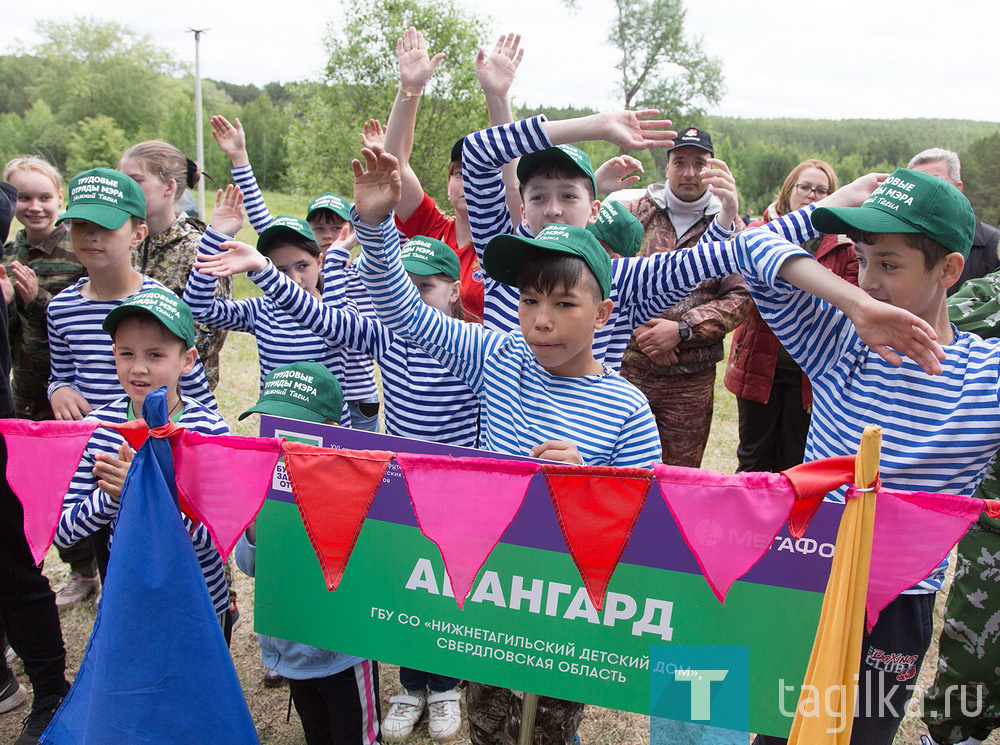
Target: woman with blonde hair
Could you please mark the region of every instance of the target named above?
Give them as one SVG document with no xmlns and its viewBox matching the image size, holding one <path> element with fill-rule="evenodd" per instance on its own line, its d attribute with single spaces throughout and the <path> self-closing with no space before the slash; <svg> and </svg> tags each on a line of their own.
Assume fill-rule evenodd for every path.
<svg viewBox="0 0 1000 745">
<path fill-rule="evenodd" d="M 779 472 L 802 462 L 810 419 L 812 396 L 809 380 L 784 349 L 754 306 L 746 321 L 734 331 L 728 365 L 724 380 L 726 387 L 737 396 L 739 423 L 738 470 Z M 762 219 L 747 226 L 756 227 L 821 199 L 838 188 L 838 179 L 832 167 L 820 159 L 807 159 L 799 164 L 788 174 L 775 200 L 765 211 Z M 823 235 L 804 243 L 803 248 L 834 273 L 854 284 L 858 284 L 858 263 L 853 243 L 844 236 Z"/>
</svg>

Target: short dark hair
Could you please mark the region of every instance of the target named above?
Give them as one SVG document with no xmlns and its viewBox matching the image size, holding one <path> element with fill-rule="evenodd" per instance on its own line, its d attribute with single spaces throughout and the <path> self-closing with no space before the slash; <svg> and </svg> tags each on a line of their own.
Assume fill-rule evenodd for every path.
<svg viewBox="0 0 1000 745">
<path fill-rule="evenodd" d="M 341 221 L 343 223 L 349 222 L 331 209 L 325 208 L 317 208 L 312 214 L 307 222 L 311 220 L 315 220 L 321 223 L 330 222 L 337 220 Z"/>
<path fill-rule="evenodd" d="M 188 348 L 187 343 L 168 328 L 164 323 L 154 316 L 149 313 L 134 313 L 123 318 L 115 327 L 112 336 L 113 344 L 115 341 L 115 337 L 122 324 L 128 321 L 133 320 L 137 322 L 142 326 L 158 326 L 177 341 L 180 345 L 182 352 L 186 352 Z"/>
<path fill-rule="evenodd" d="M 563 159 L 545 159 L 535 164 L 520 183 L 518 192 L 523 196 L 523 190 L 525 185 L 534 178 L 578 180 L 584 184 L 591 201 L 596 199 L 593 180 L 581 170 L 570 165 Z"/>
<path fill-rule="evenodd" d="M 921 252 L 923 256 L 926 270 L 930 271 L 936 266 L 949 254 L 953 252 L 923 233 L 900 233 L 901 237 L 907 246 Z M 848 238 L 856 243 L 863 243 L 867 245 L 876 245 L 883 234 L 866 232 L 848 226 L 845 233 Z"/>
<path fill-rule="evenodd" d="M 558 288 L 571 289 L 581 281 L 587 285 L 599 303 L 603 300 L 603 292 L 597 279 L 582 258 L 541 250 L 537 252 L 525 254 L 518 270 L 517 285 L 519 291 L 532 290 L 546 294 L 552 293 Z"/>
</svg>

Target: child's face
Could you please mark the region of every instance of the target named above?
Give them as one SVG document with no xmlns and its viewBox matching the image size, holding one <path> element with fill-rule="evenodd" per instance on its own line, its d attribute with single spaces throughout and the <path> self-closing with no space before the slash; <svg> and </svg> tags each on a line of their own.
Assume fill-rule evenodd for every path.
<svg viewBox="0 0 1000 745">
<path fill-rule="evenodd" d="M 666 178 L 672 192 L 682 201 L 695 201 L 704 195 L 708 186 L 701 181 L 701 174 L 708 166 L 708 159 L 712 157 L 706 150 L 688 145 L 671 149 L 668 153 L 668 160 L 666 168 Z"/>
<path fill-rule="evenodd" d="M 133 404 L 133 411 L 140 412 L 145 396 L 163 385 L 175 396 L 180 376 L 191 371 L 198 356 L 194 348 L 185 349 L 182 341 L 153 318 L 138 316 L 129 316 L 122 320 L 115 330 L 113 350 L 118 378 Z"/>
<path fill-rule="evenodd" d="M 22 170 L 10 174 L 10 183 L 18 189 L 18 193 L 15 213 L 18 220 L 30 234 L 47 236 L 55 227 L 55 223 L 62 200 L 62 193 L 45 174 L 36 171 Z"/>
<path fill-rule="evenodd" d="M 464 184 L 462 177 L 461 166 L 454 166 L 448 176 L 447 187 L 447 196 L 449 201 L 457 213 L 467 214 L 467 208 L 465 199 Z"/>
<path fill-rule="evenodd" d="M 582 278 L 572 287 L 558 286 L 548 293 L 528 288 L 521 289 L 518 313 L 522 334 L 541 366 L 551 374 L 563 377 L 576 377 L 596 371 L 592 348 L 594 332 L 604 326 L 610 316 L 613 305 L 611 300 L 600 300 L 595 298 L 591 285 Z"/>
<path fill-rule="evenodd" d="M 529 179 L 522 187 L 522 221 L 526 223 L 535 236 L 549 224 L 565 224 L 583 228 L 589 223 L 596 222 L 600 207 L 600 201 L 591 199 L 589 191 L 583 178 L 551 178 L 539 175 Z"/>
<path fill-rule="evenodd" d="M 926 266 L 923 252 L 907 245 L 900 234 L 881 234 L 877 242 L 872 245 L 861 243 L 855 244 L 859 263 L 859 286 L 873 298 L 902 308 L 924 319 L 934 319 L 945 301 L 947 288 L 953 285 L 961 274 L 964 264 L 961 255 L 957 253 L 949 254 L 929 271 Z"/>
<path fill-rule="evenodd" d="M 325 251 L 339 238 L 342 228 L 347 222 L 331 211 L 324 211 L 310 219 L 309 224 L 315 235 L 320 248 Z"/>
<path fill-rule="evenodd" d="M 132 249 L 144 239 L 147 233 L 146 225 L 141 223 L 133 227 L 133 220 L 127 220 L 118 230 L 110 230 L 88 220 L 73 217 L 70 221 L 70 236 L 74 254 L 91 275 L 96 272 L 111 270 L 129 264 Z"/>
<path fill-rule="evenodd" d="M 281 244 L 271 250 L 266 254 L 278 270 L 286 275 L 302 289 L 314 295 L 318 293 L 318 284 L 322 262 L 322 257 L 315 257 L 300 247 L 289 244 Z"/>
<path fill-rule="evenodd" d="M 163 211 L 174 209 L 174 198 L 178 187 L 174 180 L 164 181 L 160 176 L 147 172 L 139 160 L 132 158 L 126 158 L 121 161 L 119 170 L 135 180 L 140 186 L 144 194 L 148 215 L 157 214 Z"/>
<path fill-rule="evenodd" d="M 439 275 L 419 275 L 407 272 L 408 276 L 419 292 L 422 301 L 429 306 L 450 314 L 453 303 L 457 301 L 460 295 L 461 282 L 453 281 Z"/>
</svg>

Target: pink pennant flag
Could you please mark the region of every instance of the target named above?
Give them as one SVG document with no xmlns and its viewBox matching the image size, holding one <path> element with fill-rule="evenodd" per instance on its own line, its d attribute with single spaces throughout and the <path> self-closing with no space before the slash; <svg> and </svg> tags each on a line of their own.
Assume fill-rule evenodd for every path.
<svg viewBox="0 0 1000 745">
<path fill-rule="evenodd" d="M 654 470 L 663 497 L 712 590 L 722 603 L 732 584 L 752 568 L 767 551 L 789 515 L 795 498 L 795 492 L 790 482 L 782 473 L 746 472 L 729 475 L 709 471 L 656 464 Z M 754 540 L 741 540 L 749 533 Z M 730 538 L 735 534 L 741 538 L 736 542 Z"/>
<path fill-rule="evenodd" d="M 228 436 L 210 436 L 181 429 L 171 440 L 178 494 L 182 509 L 194 520 L 205 525 L 222 557 L 225 561 L 242 534 L 260 511 L 271 483 L 273 472 L 281 453 L 281 439 Z"/>
<path fill-rule="evenodd" d="M 52 543 L 62 509 L 62 504 L 85 449 L 94 431 L 100 425 L 95 421 L 34 421 L 10 419 L 0 420 L 0 432 L 4 437 L 7 448 L 7 481 L 23 506 L 25 535 L 35 563 L 40 565 Z"/>
<path fill-rule="evenodd" d="M 866 606 L 868 632 L 874 626 L 882 609 L 901 593 L 929 575 L 948 554 L 986 507 L 985 500 L 954 495 L 919 492 L 900 492 L 882 489 L 877 494 L 871 565 Z M 858 494 L 853 487 L 848 492 L 849 498 Z"/>
<path fill-rule="evenodd" d="M 540 469 L 537 463 L 486 459 L 397 453 L 396 459 L 404 475 L 420 529 L 440 550 L 458 605 L 462 608 L 480 569 L 519 510 L 532 477 Z"/>
</svg>

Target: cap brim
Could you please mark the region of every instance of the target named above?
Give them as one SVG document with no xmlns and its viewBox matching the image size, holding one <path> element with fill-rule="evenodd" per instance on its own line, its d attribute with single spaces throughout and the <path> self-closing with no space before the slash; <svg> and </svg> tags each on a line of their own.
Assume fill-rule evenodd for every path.
<svg viewBox="0 0 1000 745">
<path fill-rule="evenodd" d="M 254 413 L 268 414 L 285 418 L 316 423 L 321 423 L 328 418 L 320 413 L 292 403 L 269 400 L 260 401 L 252 407 L 240 414 L 237 420 L 241 421 Z"/>
<path fill-rule="evenodd" d="M 849 228 L 871 233 L 919 233 L 919 230 L 900 218 L 878 209 L 863 207 L 819 207 L 812 214 L 812 223 L 815 228 L 824 234 L 843 234 Z"/>
<path fill-rule="evenodd" d="M 122 227 L 132 215 L 125 211 L 113 206 L 93 204 L 78 204 L 70 206 L 62 216 L 57 219 L 56 224 L 58 225 L 69 219 L 81 219 L 89 221 L 109 230 L 116 230 Z"/>
<path fill-rule="evenodd" d="M 503 284 L 516 287 L 518 278 L 519 269 L 523 262 L 523 258 L 528 252 L 543 251 L 570 255 L 569 253 L 553 248 L 551 243 L 542 243 L 531 239 L 509 234 L 504 234 L 495 237 L 488 243 L 483 253 L 482 267 L 491 278 Z"/>
<path fill-rule="evenodd" d="M 440 267 L 432 265 L 419 259 L 411 258 L 402 259 L 403 266 L 406 272 L 422 276 L 427 276 L 441 274 L 448 276 Z M 454 278 L 454 281 L 458 281 L 460 278 Z"/>
</svg>

